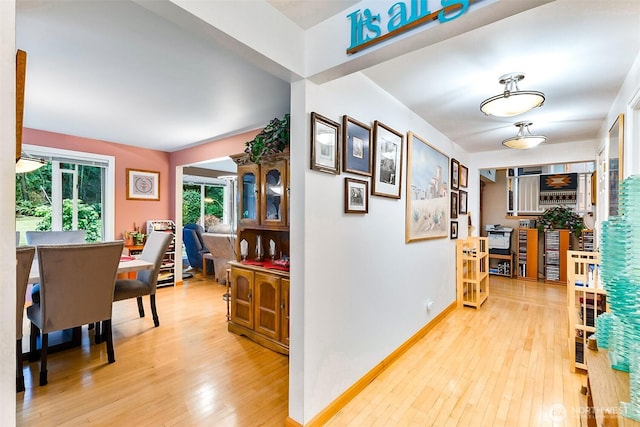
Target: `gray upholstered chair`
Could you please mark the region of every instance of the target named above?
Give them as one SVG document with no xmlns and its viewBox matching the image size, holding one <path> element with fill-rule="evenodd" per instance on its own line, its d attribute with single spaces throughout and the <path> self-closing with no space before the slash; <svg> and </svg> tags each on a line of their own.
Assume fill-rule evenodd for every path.
<svg viewBox="0 0 640 427">
<path fill-rule="evenodd" d="M 157 328 L 159 325 L 159 319 L 157 313 L 155 298 L 158 276 L 165 253 L 173 237 L 172 233 L 158 232 L 156 231 L 149 234 L 140 257 L 143 260 L 150 262 L 154 264 L 154 268 L 150 270 L 141 270 L 137 272 L 136 279 L 121 279 L 117 280 L 115 286 L 114 301 L 119 301 L 136 297 L 140 318 L 145 316 L 142 300 L 142 296 L 146 295 L 150 295 L 150 302 L 154 324 Z"/>
<path fill-rule="evenodd" d="M 109 364 L 115 362 L 111 326 L 112 306 L 116 276 L 123 248 L 123 241 L 61 245 L 41 245 L 37 247 L 38 260 L 40 272 L 40 302 L 27 307 L 27 316 L 31 322 L 31 352 L 36 349 L 36 337 L 41 333 L 40 385 L 47 385 L 47 368 L 48 336 L 50 332 L 67 329 L 98 322 L 103 323 Z"/>
<path fill-rule="evenodd" d="M 26 292 L 28 284 L 29 275 L 35 252 L 35 247 L 31 246 L 21 246 L 16 249 L 16 258 L 17 262 L 16 267 L 16 348 L 16 391 L 20 392 L 25 390 L 23 373 L 22 346 L 23 322 L 24 311 Z"/>
<path fill-rule="evenodd" d="M 41 245 L 66 244 L 76 244 L 85 243 L 85 230 L 73 230 L 69 231 L 26 231 L 25 236 L 27 244 L 28 245 L 36 246 Z M 35 284 L 32 289 L 32 301 L 38 303 L 40 296 L 40 288 L 39 284 Z M 36 250 L 36 260 L 38 255 Z"/>
</svg>

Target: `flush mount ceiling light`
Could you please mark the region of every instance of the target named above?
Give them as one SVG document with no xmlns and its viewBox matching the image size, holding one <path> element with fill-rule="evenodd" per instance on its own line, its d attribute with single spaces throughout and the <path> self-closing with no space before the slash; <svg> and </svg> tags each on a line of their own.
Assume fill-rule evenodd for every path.
<svg viewBox="0 0 640 427">
<path fill-rule="evenodd" d="M 533 123 L 529 122 L 522 122 L 524 121 L 515 123 L 515 126 L 519 128 L 517 135 L 513 137 L 506 139 L 501 143 L 508 148 L 519 149 L 526 149 L 534 147 L 546 141 L 547 137 L 543 136 L 532 135 L 530 132 L 529 127 Z"/>
<path fill-rule="evenodd" d="M 46 163 L 43 159 L 35 158 L 26 154 L 23 152 L 20 157 L 16 163 L 16 173 L 24 173 L 31 172 L 38 169 L 46 164 Z"/>
<path fill-rule="evenodd" d="M 504 85 L 504 92 L 500 94 L 487 99 L 481 103 L 480 108 L 484 114 L 502 117 L 511 117 L 528 111 L 543 104 L 545 100 L 545 96 L 542 92 L 534 91 L 520 91 L 518 87 L 518 82 L 526 76 L 522 73 L 511 73 L 500 76 L 499 83 Z"/>
</svg>

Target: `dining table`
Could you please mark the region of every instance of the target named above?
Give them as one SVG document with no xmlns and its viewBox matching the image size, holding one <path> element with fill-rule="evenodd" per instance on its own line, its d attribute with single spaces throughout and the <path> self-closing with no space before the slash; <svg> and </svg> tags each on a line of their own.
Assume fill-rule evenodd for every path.
<svg viewBox="0 0 640 427">
<path fill-rule="evenodd" d="M 143 270 L 149 270 L 154 268 L 154 263 L 130 256 L 122 256 L 120 260 L 117 272 L 118 274 L 127 273 Z M 40 279 L 38 260 L 34 258 L 34 260 L 31 266 L 28 284 L 34 284 L 39 283 Z"/>
</svg>

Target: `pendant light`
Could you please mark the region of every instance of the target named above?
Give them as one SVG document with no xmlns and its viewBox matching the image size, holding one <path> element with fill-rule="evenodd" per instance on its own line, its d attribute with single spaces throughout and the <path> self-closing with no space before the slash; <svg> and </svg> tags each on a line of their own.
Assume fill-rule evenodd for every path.
<svg viewBox="0 0 640 427">
<path fill-rule="evenodd" d="M 43 159 L 35 158 L 26 154 L 23 152 L 20 157 L 16 162 L 16 173 L 24 173 L 31 172 L 38 169 L 46 164 L 46 163 Z"/>
<path fill-rule="evenodd" d="M 518 87 L 518 82 L 526 76 L 522 73 L 509 73 L 500 77 L 499 83 L 504 85 L 504 92 L 500 94 L 487 99 L 481 103 L 480 108 L 484 114 L 502 117 L 511 117 L 528 111 L 543 104 L 545 100 L 545 96 L 542 92 L 534 91 L 521 91 Z"/>
<path fill-rule="evenodd" d="M 533 123 L 527 122 L 522 121 L 515 123 L 515 126 L 519 128 L 517 135 L 513 137 L 506 139 L 501 143 L 508 148 L 519 149 L 526 149 L 534 147 L 546 141 L 547 138 L 544 136 L 532 135 L 528 127 Z"/>
</svg>

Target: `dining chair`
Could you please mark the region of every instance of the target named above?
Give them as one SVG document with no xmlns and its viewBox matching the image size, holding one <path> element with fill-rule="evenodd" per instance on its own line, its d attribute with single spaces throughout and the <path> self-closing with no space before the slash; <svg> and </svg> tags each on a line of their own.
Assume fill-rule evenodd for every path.
<svg viewBox="0 0 640 427">
<path fill-rule="evenodd" d="M 27 308 L 27 316 L 31 322 L 31 351 L 36 350 L 36 338 L 41 332 L 40 385 L 47 385 L 47 370 L 48 336 L 50 332 L 78 327 L 87 324 L 102 322 L 106 342 L 108 362 L 112 364 L 115 360 L 111 327 L 112 305 L 117 271 L 123 247 L 123 241 L 56 245 L 41 245 L 36 248 L 40 273 L 40 301 Z"/>
<path fill-rule="evenodd" d="M 21 246 L 16 249 L 16 341 L 16 388 L 17 392 L 25 391 L 23 371 L 23 355 L 22 348 L 23 322 L 26 294 L 28 283 L 29 275 L 35 252 L 35 247 L 31 246 Z"/>
<path fill-rule="evenodd" d="M 85 230 L 78 230 L 54 231 L 25 231 L 25 238 L 28 245 L 36 246 L 41 245 L 64 244 L 76 244 L 85 243 Z M 34 284 L 31 297 L 33 302 L 38 302 L 40 297 L 40 284 Z M 36 250 L 35 258 L 37 259 L 38 254 Z"/>
<path fill-rule="evenodd" d="M 139 259 L 153 263 L 154 267 L 150 270 L 139 270 L 135 279 L 122 279 L 116 280 L 114 296 L 113 301 L 119 301 L 136 297 L 140 318 L 145 316 L 142 298 L 143 295 L 150 295 L 150 304 L 155 327 L 159 327 L 159 319 L 157 313 L 155 297 L 156 292 L 158 275 L 160 270 L 165 253 L 173 237 L 172 233 L 167 233 L 159 231 L 154 231 L 148 235 L 147 239 Z"/>
</svg>

